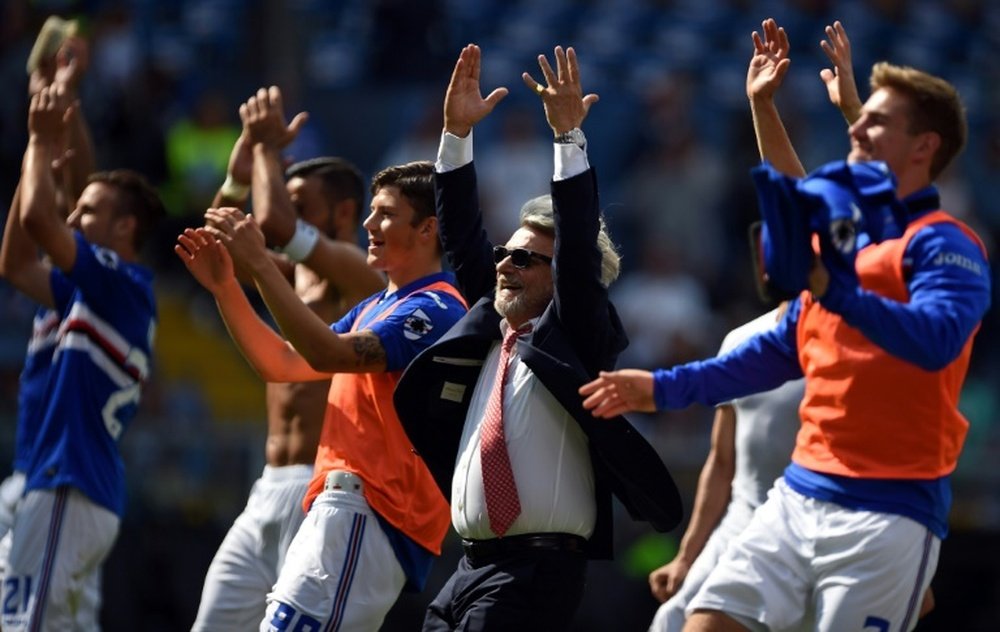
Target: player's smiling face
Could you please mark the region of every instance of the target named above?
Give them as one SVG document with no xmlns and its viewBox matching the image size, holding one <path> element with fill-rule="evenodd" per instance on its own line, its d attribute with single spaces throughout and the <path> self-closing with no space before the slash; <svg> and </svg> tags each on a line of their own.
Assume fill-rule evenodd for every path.
<svg viewBox="0 0 1000 632">
<path fill-rule="evenodd" d="M 511 256 L 507 256 L 496 264 L 496 286 L 494 306 L 498 313 L 505 318 L 512 327 L 519 327 L 529 320 L 541 315 L 553 296 L 552 265 L 536 257 L 530 257 L 527 268 L 519 268 L 514 265 Z M 554 248 L 554 239 L 531 228 L 521 226 L 511 237 L 505 246 L 509 250 L 521 248 L 552 258 Z"/>
<path fill-rule="evenodd" d="M 900 178 L 911 165 L 911 157 L 921 135 L 910 132 L 910 101 L 905 95 L 891 88 L 883 87 L 876 90 L 863 106 L 861 116 L 848 130 L 851 142 L 851 150 L 848 157 L 849 162 L 871 161 L 875 160 L 886 162 L 893 173 Z"/>
<path fill-rule="evenodd" d="M 415 210 L 406 197 L 401 194 L 397 186 L 388 186 L 378 190 L 371 200 L 371 212 L 363 224 L 368 234 L 368 263 L 372 267 L 389 273 L 402 266 L 408 265 L 418 247 L 418 235 L 425 222 L 430 222 L 432 218 L 426 218 L 416 226 L 413 225 Z"/>
</svg>

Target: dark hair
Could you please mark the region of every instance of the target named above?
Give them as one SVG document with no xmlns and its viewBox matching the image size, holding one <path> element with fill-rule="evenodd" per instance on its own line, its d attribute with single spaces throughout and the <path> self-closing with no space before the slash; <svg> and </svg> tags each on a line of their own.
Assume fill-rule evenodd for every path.
<svg viewBox="0 0 1000 632">
<path fill-rule="evenodd" d="M 918 134 L 930 131 L 938 134 L 941 142 L 932 160 L 929 173 L 932 179 L 937 177 L 963 149 L 967 138 L 967 122 L 964 108 L 955 86 L 943 79 L 908 66 L 896 66 L 882 61 L 873 66 L 870 78 L 870 85 L 873 91 L 883 87 L 897 90 L 910 100 L 910 118 L 909 133 Z"/>
<path fill-rule="evenodd" d="M 138 253 L 159 222 L 165 215 L 165 208 L 156 191 L 141 173 L 126 169 L 117 169 L 112 171 L 95 172 L 88 177 L 88 183 L 103 183 L 114 188 L 119 193 L 118 204 L 115 212 L 115 216 L 132 215 L 137 220 L 133 238 L 133 247 Z"/>
<path fill-rule="evenodd" d="M 358 168 L 347 160 L 337 157 L 319 157 L 295 163 L 288 167 L 285 174 L 287 180 L 296 177 L 304 178 L 311 177 L 316 177 L 320 179 L 326 195 L 336 202 L 348 199 L 355 201 L 355 221 L 360 222 L 362 211 L 365 205 L 364 180 Z"/>
<path fill-rule="evenodd" d="M 398 188 L 400 192 L 415 210 L 411 225 L 416 226 L 427 218 L 435 216 L 435 200 L 433 174 L 435 165 L 429 161 L 416 161 L 383 169 L 375 175 L 371 184 L 370 191 L 373 196 L 382 188 L 393 186 Z"/>
</svg>

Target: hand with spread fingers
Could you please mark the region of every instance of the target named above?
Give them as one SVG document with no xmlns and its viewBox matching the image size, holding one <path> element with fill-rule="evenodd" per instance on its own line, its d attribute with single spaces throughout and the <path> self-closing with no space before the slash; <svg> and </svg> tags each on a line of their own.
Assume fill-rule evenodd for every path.
<svg viewBox="0 0 1000 632">
<path fill-rule="evenodd" d="M 755 31 L 752 35 L 754 54 L 748 69 L 746 84 L 747 96 L 752 100 L 759 98 L 771 99 L 780 86 L 791 62 L 788 56 L 790 49 L 789 40 L 784 28 L 778 26 L 774 19 L 768 18 L 762 22 L 762 35 Z"/>
<path fill-rule="evenodd" d="M 556 67 L 555 72 L 544 55 L 538 55 L 538 62 L 547 86 L 540 85 L 527 71 L 521 75 L 526 86 L 538 94 L 543 102 L 547 120 L 555 136 L 581 126 L 588 113 L 591 106 L 599 100 L 599 96 L 593 93 L 583 96 L 580 79 L 579 65 L 575 51 L 572 47 L 565 50 L 560 46 L 554 48 Z"/>
<path fill-rule="evenodd" d="M 243 104 L 239 108 L 240 117 L 247 137 L 251 146 L 260 143 L 281 150 L 292 142 L 308 119 L 308 112 L 299 112 L 290 123 L 286 124 L 281 91 L 276 85 L 269 88 L 261 88 Z"/>
<path fill-rule="evenodd" d="M 850 125 L 860 117 L 862 103 L 858 91 L 853 70 L 850 43 L 844 27 L 840 21 L 835 21 L 832 26 L 828 25 L 825 29 L 827 39 L 820 42 L 820 46 L 833 65 L 833 69 L 824 68 L 820 73 L 821 78 L 826 86 L 831 103 L 838 107 Z"/>
<path fill-rule="evenodd" d="M 470 44 L 463 48 L 457 61 L 446 93 L 444 107 L 444 130 L 461 138 L 467 137 L 474 125 L 487 116 L 509 92 L 505 86 L 496 88 L 484 99 L 481 94 L 480 80 L 481 66 L 481 50 L 476 44 Z"/>
<path fill-rule="evenodd" d="M 655 412 L 654 389 L 653 374 L 647 371 L 632 369 L 625 369 L 609 372 L 601 371 L 598 378 L 580 387 L 579 394 L 585 398 L 583 404 L 585 409 L 590 410 L 595 417 L 610 418 L 632 411 L 647 412 Z"/>
</svg>

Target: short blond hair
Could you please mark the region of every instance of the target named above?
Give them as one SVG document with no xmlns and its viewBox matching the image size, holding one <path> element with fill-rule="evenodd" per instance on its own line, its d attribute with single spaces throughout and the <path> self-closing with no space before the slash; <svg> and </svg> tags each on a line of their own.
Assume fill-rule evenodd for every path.
<svg viewBox="0 0 1000 632">
<path fill-rule="evenodd" d="M 964 148 L 968 133 L 965 109 L 956 88 L 946 80 L 908 66 L 897 66 L 883 61 L 873 66 L 870 78 L 872 92 L 880 88 L 890 88 L 903 94 L 910 100 L 910 132 L 916 134 L 933 131 L 939 135 L 941 143 L 932 160 L 930 171 L 930 179 L 935 179 Z"/>
</svg>

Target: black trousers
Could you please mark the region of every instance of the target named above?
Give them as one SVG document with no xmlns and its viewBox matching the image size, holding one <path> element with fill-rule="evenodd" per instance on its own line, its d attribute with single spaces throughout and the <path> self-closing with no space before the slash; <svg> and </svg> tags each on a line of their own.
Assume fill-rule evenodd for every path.
<svg viewBox="0 0 1000 632">
<path fill-rule="evenodd" d="M 424 632 L 462 631 L 467 632 L 526 632 L 534 630 L 556 631 L 568 629 L 574 613 L 580 604 L 585 586 L 586 558 L 584 552 L 540 550 L 502 554 L 493 559 L 472 561 L 467 556 L 461 559 L 457 569 L 428 608 L 423 625 Z"/>
</svg>

